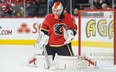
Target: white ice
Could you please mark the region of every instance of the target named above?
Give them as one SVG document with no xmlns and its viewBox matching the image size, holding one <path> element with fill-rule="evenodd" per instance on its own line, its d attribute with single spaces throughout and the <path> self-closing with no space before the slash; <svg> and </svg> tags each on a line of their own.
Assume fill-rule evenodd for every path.
<svg viewBox="0 0 116 72">
<path fill-rule="evenodd" d="M 38 49 L 35 48 L 31 45 L 0 45 L 0 72 L 41 72 L 39 71 L 44 72 L 116 72 L 116 66 L 114 65 L 113 64 L 113 60 L 109 61 L 98 61 L 98 68 L 92 69 L 84 69 L 68 70 L 59 70 L 53 71 L 45 69 L 40 69 L 33 67 L 26 66 L 26 64 L 25 64 L 29 57 L 32 56 L 34 55 L 32 54 L 38 53 Z M 75 50 L 73 50 L 76 56 L 77 53 L 77 47 L 72 48 Z M 104 51 L 99 48 L 94 48 L 95 51 Z M 85 53 L 92 50 L 92 49 L 91 47 L 89 51 L 88 48 L 87 51 L 85 50 L 84 49 Z M 107 51 L 113 51 L 111 50 L 113 49 L 109 50 Z"/>
</svg>

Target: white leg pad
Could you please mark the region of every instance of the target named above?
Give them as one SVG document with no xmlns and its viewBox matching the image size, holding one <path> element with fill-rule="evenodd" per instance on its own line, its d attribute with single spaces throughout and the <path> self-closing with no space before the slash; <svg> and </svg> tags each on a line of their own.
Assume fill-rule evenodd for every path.
<svg viewBox="0 0 116 72">
<path fill-rule="evenodd" d="M 44 55 L 41 55 L 37 54 L 39 55 L 34 55 L 34 57 L 30 57 L 29 60 L 28 65 L 32 67 L 36 67 L 42 69 L 44 69 L 48 67 L 46 61 L 46 59 Z M 51 64 L 52 61 L 52 56 L 50 55 L 48 55 L 48 58 Z"/>
<path fill-rule="evenodd" d="M 60 69 L 76 69 L 76 65 L 77 57 L 69 56 L 58 56 L 57 60 L 58 58 L 57 63 L 58 61 L 57 65 L 57 68 Z"/>
<path fill-rule="evenodd" d="M 36 56 L 37 61 L 36 59 L 36 62 L 37 68 L 44 69 L 48 67 L 46 62 L 45 57 L 44 55 L 40 55 Z M 52 56 L 50 55 L 48 55 L 48 58 L 51 63 L 52 60 Z"/>
<path fill-rule="evenodd" d="M 97 61 L 95 61 L 86 57 L 87 56 L 82 56 L 78 57 L 77 65 L 78 65 L 77 69 L 78 68 L 95 68 L 97 63 Z M 80 65 L 81 66 L 79 66 L 79 65 Z"/>
<path fill-rule="evenodd" d="M 96 61 L 92 60 L 89 59 L 85 57 L 83 58 L 84 57 L 80 58 L 76 56 L 58 56 L 57 59 L 57 69 L 82 69 L 91 68 L 95 68 L 96 66 Z"/>
</svg>

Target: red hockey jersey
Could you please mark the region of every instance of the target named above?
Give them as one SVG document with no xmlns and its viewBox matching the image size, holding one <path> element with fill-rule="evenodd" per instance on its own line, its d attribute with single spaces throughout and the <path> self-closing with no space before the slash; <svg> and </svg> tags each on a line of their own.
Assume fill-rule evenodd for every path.
<svg viewBox="0 0 116 72">
<path fill-rule="evenodd" d="M 65 40 L 63 36 L 63 28 L 67 29 L 66 30 L 70 29 L 74 29 L 77 30 L 77 28 L 74 17 L 69 14 L 64 14 L 64 18 L 59 22 L 58 20 L 54 19 L 54 15 L 53 14 L 49 14 L 49 16 L 48 14 L 42 24 L 42 30 L 47 31 L 49 36 L 49 45 L 51 46 L 58 47 L 64 45 Z"/>
</svg>

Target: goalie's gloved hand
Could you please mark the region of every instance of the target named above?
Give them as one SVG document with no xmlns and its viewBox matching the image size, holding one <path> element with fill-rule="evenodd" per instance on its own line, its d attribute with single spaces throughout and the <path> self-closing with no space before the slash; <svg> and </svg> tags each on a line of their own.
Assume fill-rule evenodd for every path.
<svg viewBox="0 0 116 72">
<path fill-rule="evenodd" d="M 49 36 L 45 34 L 43 33 L 45 32 L 40 31 L 37 39 L 35 44 L 35 48 L 36 47 L 41 49 L 45 46 L 43 45 L 47 45 L 49 40 Z"/>
<path fill-rule="evenodd" d="M 71 42 L 74 38 L 74 34 L 72 30 L 67 30 L 67 32 L 65 28 L 64 30 L 64 38 L 65 40 L 64 44 L 67 44 Z"/>
</svg>

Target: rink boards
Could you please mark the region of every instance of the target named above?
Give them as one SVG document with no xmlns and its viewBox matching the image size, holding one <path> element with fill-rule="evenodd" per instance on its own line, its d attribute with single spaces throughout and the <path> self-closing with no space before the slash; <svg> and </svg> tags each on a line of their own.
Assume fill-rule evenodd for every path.
<svg viewBox="0 0 116 72">
<path fill-rule="evenodd" d="M 2 45 L 6 44 L 4 45 L 32 45 L 34 44 L 36 39 L 38 35 L 37 27 L 36 27 L 35 23 L 38 22 L 38 24 L 41 24 L 44 19 L 45 18 L 37 18 L 37 20 L 34 19 L 36 18 L 4 18 L 0 19 L 0 44 Z M 111 32 L 108 32 L 109 24 L 110 26 L 111 21 L 113 21 L 113 18 L 104 18 L 106 22 L 107 23 L 102 26 L 102 30 L 103 29 L 105 28 L 103 27 L 104 25 L 107 29 L 106 32 L 106 36 L 104 37 L 99 35 L 98 29 L 96 29 L 96 33 L 98 33 L 93 37 L 89 37 L 89 39 L 86 35 L 85 36 L 86 32 L 85 33 L 86 29 L 84 29 L 86 26 L 87 25 L 83 25 L 86 24 L 87 21 L 90 21 L 90 19 L 83 19 L 83 23 L 84 22 L 82 25 L 82 27 L 84 27 L 83 30 L 82 31 L 83 37 L 81 37 L 85 40 L 82 40 L 83 46 L 88 46 L 97 47 L 95 46 L 106 48 L 113 48 L 113 37 L 110 37 L 109 39 L 109 33 Z M 76 35 L 74 40 L 72 41 L 72 45 L 74 46 L 78 46 L 78 32 L 77 35 Z M 95 19 L 96 23 L 96 28 L 98 23 L 98 22 L 103 19 Z M 78 18 L 75 18 L 77 25 L 78 27 Z M 100 40 L 101 38 L 102 40 L 102 41 Z"/>
</svg>

